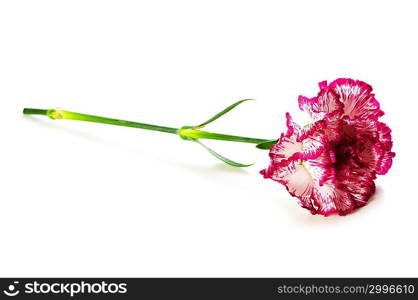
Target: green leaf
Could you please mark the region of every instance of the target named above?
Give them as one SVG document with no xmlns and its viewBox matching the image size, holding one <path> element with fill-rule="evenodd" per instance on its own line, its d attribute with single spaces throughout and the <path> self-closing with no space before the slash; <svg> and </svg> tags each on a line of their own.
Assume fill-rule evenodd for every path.
<svg viewBox="0 0 418 300">
<path fill-rule="evenodd" d="M 242 164 L 231 160 L 221 155 L 201 142 L 197 139 L 189 139 L 203 146 L 207 151 L 220 160 L 232 166 L 237 167 L 248 167 L 253 165 L 253 163 L 251 164 Z"/>
<path fill-rule="evenodd" d="M 248 101 L 253 100 L 255 99 L 243 99 L 229 106 L 205 122 L 204 122 L 194 128 L 201 128 L 210 123 L 214 121 L 230 111 L 242 103 Z"/>
<path fill-rule="evenodd" d="M 271 140 L 269 141 L 263 142 L 256 145 L 256 148 L 260 149 L 269 150 L 273 145 L 277 143 L 278 140 Z"/>
</svg>

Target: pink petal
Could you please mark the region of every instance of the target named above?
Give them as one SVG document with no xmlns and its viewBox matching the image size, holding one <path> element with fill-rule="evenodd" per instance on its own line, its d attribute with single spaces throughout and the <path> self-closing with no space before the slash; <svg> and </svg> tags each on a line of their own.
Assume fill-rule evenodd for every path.
<svg viewBox="0 0 418 300">
<path fill-rule="evenodd" d="M 292 166 L 293 172 L 289 172 L 286 176 L 283 177 L 283 181 L 284 181 L 289 192 L 296 197 L 300 197 L 308 199 L 311 197 L 313 184 L 313 179 L 310 175 L 306 168 L 302 165 L 295 162 L 291 162 Z"/>
<path fill-rule="evenodd" d="M 301 151 L 298 155 L 297 157 L 303 160 L 305 160 L 312 159 L 317 157 L 323 152 L 326 147 L 327 143 L 327 139 L 325 134 L 322 132 L 318 131 L 301 141 L 302 145 L 302 147 Z"/>
<path fill-rule="evenodd" d="M 325 122 L 326 126 L 324 130 L 326 136 L 330 144 L 334 145 L 341 140 L 342 132 L 343 128 L 342 130 L 343 121 L 339 119 L 334 118 L 333 120 L 328 120 Z"/>
<path fill-rule="evenodd" d="M 282 134 L 277 144 L 273 145 L 270 150 L 270 156 L 275 162 L 279 162 L 283 160 L 287 160 L 288 159 L 293 158 L 299 153 L 302 151 L 302 144 L 296 140 L 296 136 L 294 135 L 287 137 L 286 136 Z"/>
<path fill-rule="evenodd" d="M 332 182 L 328 182 L 321 186 L 316 186 L 314 190 L 314 201 L 317 208 L 317 213 L 327 216 L 333 213 L 339 213 L 340 215 L 344 215 L 351 212 L 354 209 L 355 205 L 351 199 L 350 194 L 344 190 L 337 188 Z"/>
<path fill-rule="evenodd" d="M 314 158 L 320 155 L 325 147 L 327 141 L 323 129 L 324 125 L 323 120 L 302 128 L 293 121 L 289 113 L 286 113 L 286 120 L 287 130 L 286 134 L 281 134 L 281 135 L 277 143 L 271 147 L 269 155 L 273 163 L 283 165 L 288 163 L 288 161 L 301 159 L 305 160 Z"/>
<path fill-rule="evenodd" d="M 384 114 L 382 110 L 380 110 L 380 105 L 372 93 L 372 87 L 364 82 L 356 80 L 341 78 L 332 82 L 329 86 L 339 97 L 339 101 L 343 103 L 344 107 L 344 115 L 349 117 L 350 119 L 361 118 L 367 119 L 370 118 L 376 119 Z"/>
<path fill-rule="evenodd" d="M 321 89 L 317 96 L 313 98 L 308 98 L 303 96 L 299 96 L 298 100 L 300 109 L 303 111 L 308 112 L 311 117 L 314 121 L 322 120 L 326 117 L 338 117 L 342 115 L 343 111 L 343 104 L 339 100 L 338 95 L 332 90 L 328 88 L 325 81 L 318 84 Z"/>
<path fill-rule="evenodd" d="M 332 151 L 326 150 L 321 153 L 318 157 L 301 162 L 305 167 L 313 179 L 319 186 L 323 185 L 325 181 L 335 178 L 335 174 L 333 166 L 334 158 Z"/>
<path fill-rule="evenodd" d="M 366 205 L 368 201 L 375 191 L 375 185 L 372 177 L 367 175 L 359 176 L 344 176 L 339 179 L 337 174 L 337 179 L 327 181 L 321 186 L 314 186 L 313 191 L 314 202 L 317 207 L 317 213 L 327 216 L 333 213 L 337 213 L 340 215 L 345 215 L 351 213 L 356 207 L 360 207 Z"/>
<path fill-rule="evenodd" d="M 358 146 L 354 154 L 357 158 L 358 166 L 353 166 L 352 168 L 359 173 L 369 173 L 382 175 L 387 173 L 392 164 L 392 159 L 395 155 L 395 153 L 391 152 L 392 147 L 391 132 L 390 128 L 385 124 L 374 119 L 366 120 L 359 119 L 357 120 L 347 120 L 346 122 L 356 130 L 355 136 Z"/>
<path fill-rule="evenodd" d="M 374 178 L 372 176 L 362 175 L 363 176 L 349 177 L 343 177 L 340 182 L 342 187 L 350 196 L 352 201 L 356 207 L 360 207 L 366 205 L 371 196 L 374 194 L 375 190 Z"/>
<path fill-rule="evenodd" d="M 307 125 L 302 127 L 293 121 L 289 113 L 285 114 L 287 119 L 288 133 L 292 132 L 292 136 L 296 142 L 300 142 L 301 146 L 301 149 L 299 149 L 299 153 L 295 153 L 294 158 L 301 159 L 305 160 L 317 157 L 322 152 L 326 145 L 327 141 L 326 137 L 323 130 L 326 126 L 326 122 L 321 120 Z"/>
<path fill-rule="evenodd" d="M 391 129 L 384 123 L 376 121 L 377 125 L 378 133 L 378 137 L 379 143 L 375 144 L 379 151 L 380 154 L 376 172 L 377 174 L 382 175 L 386 174 L 392 165 L 392 160 L 394 156 L 395 158 L 395 153 L 391 151 L 393 145 L 391 135 Z"/>
<path fill-rule="evenodd" d="M 291 161 L 286 165 L 282 166 L 278 165 L 271 165 L 266 169 L 261 171 L 261 174 L 266 178 L 270 178 L 284 185 L 290 194 L 298 199 L 298 203 L 303 207 L 309 209 L 313 213 L 316 211 L 312 204 L 311 197 L 312 193 L 312 189 L 314 182 L 312 178 L 304 166 L 299 164 L 295 161 Z"/>
</svg>

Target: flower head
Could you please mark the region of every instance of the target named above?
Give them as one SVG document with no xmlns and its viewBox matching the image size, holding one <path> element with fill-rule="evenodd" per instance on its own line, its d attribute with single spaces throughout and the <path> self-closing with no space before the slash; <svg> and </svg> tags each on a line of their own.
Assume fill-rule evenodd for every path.
<svg viewBox="0 0 418 300">
<path fill-rule="evenodd" d="M 335 212 L 343 215 L 352 212 L 354 208 L 366 205 L 368 200 L 375 190 L 374 180 L 377 174 L 382 175 L 387 173 L 392 164 L 392 159 L 395 155 L 392 151 L 391 129 L 377 119 L 384 114 L 372 91 L 372 87 L 362 81 L 340 78 L 329 84 L 325 81 L 319 83 L 320 91 L 316 97 L 310 98 L 300 96 L 298 100 L 300 109 L 308 113 L 312 120 L 312 124 L 302 127 L 293 121 L 289 113 L 286 114 L 287 132 L 281 135 L 277 143 L 270 148 L 270 165 L 260 173 L 266 178 L 270 178 L 283 184 L 292 196 L 296 197 L 301 206 L 308 209 L 314 214 L 328 215 Z"/>
</svg>

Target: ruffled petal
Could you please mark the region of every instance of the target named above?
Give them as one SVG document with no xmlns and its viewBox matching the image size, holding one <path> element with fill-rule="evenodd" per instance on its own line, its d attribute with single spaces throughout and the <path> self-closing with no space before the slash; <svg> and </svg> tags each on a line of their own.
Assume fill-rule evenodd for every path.
<svg viewBox="0 0 418 300">
<path fill-rule="evenodd" d="M 310 198 L 311 194 L 312 194 L 313 180 L 306 168 L 301 164 L 295 162 L 290 163 L 293 172 L 289 172 L 286 176 L 283 177 L 283 181 L 285 182 L 289 192 L 293 195 L 297 197 Z"/>
<path fill-rule="evenodd" d="M 366 119 L 370 118 L 377 119 L 384 114 L 382 110 L 380 110 L 380 105 L 372 93 L 372 87 L 366 83 L 358 80 L 341 78 L 332 82 L 329 86 L 338 96 L 340 101 L 344 106 L 343 116 L 347 116 L 351 119 L 361 118 Z"/>
<path fill-rule="evenodd" d="M 350 196 L 353 203 L 356 207 L 360 207 L 366 205 L 371 196 L 374 194 L 376 188 L 373 177 L 367 175 L 349 177 L 345 176 L 340 179 L 340 183 L 343 188 Z"/>
<path fill-rule="evenodd" d="M 393 162 L 393 157 L 395 157 L 395 153 L 394 152 L 384 151 L 381 155 L 378 162 L 377 167 L 376 173 L 379 175 L 383 175 L 387 173 L 391 167 Z"/>
<path fill-rule="evenodd" d="M 375 121 L 377 130 L 378 136 L 378 140 L 379 142 L 374 145 L 379 153 L 379 159 L 376 166 L 376 173 L 380 175 L 384 175 L 388 172 L 392 165 L 393 157 L 395 157 L 395 153 L 391 151 L 393 144 L 391 134 L 391 129 L 384 123 L 377 121 Z"/>
<path fill-rule="evenodd" d="M 286 165 L 288 160 L 296 159 L 302 149 L 302 145 L 297 139 L 298 133 L 300 130 L 300 126 L 293 121 L 289 113 L 286 113 L 286 120 L 287 132 L 284 134 L 282 133 L 277 143 L 273 145 L 270 149 L 269 155 L 271 159 L 272 164 Z"/>
<path fill-rule="evenodd" d="M 287 160 L 293 158 L 299 153 L 302 151 L 302 144 L 296 140 L 296 136 L 293 135 L 289 137 L 285 136 L 287 135 L 282 134 L 277 144 L 273 145 L 270 150 L 270 156 L 273 161 L 278 163 L 284 160 Z"/>
<path fill-rule="evenodd" d="M 313 205 L 311 198 L 312 193 L 314 184 L 314 181 L 307 170 L 304 166 L 295 162 L 291 162 L 287 169 L 292 171 L 282 177 L 282 182 L 290 194 L 298 199 L 298 204 L 303 207 L 309 209 L 314 214 L 316 210 Z M 284 175 L 284 172 L 280 173 Z"/>
<path fill-rule="evenodd" d="M 392 164 L 392 160 L 396 153 L 391 152 L 392 146 L 391 131 L 389 127 L 385 124 L 376 120 L 364 120 L 360 119 L 358 120 L 346 120 L 347 124 L 355 130 L 355 139 L 357 147 L 353 152 L 352 158 L 354 159 L 354 164 L 348 165 L 346 166 L 353 169 L 352 170 L 360 174 L 377 174 L 382 175 L 387 173 Z"/>
<path fill-rule="evenodd" d="M 274 165 L 271 164 L 268 168 L 260 172 L 265 178 L 269 178 L 278 182 L 284 185 L 290 194 L 298 199 L 298 204 L 303 207 L 308 209 L 314 214 L 316 213 L 316 209 L 313 205 L 312 196 L 314 181 L 307 170 L 303 165 L 299 164 L 295 161 L 290 161 L 289 164 L 284 166 Z"/>
<path fill-rule="evenodd" d="M 287 164 L 288 161 L 301 159 L 303 160 L 312 159 L 320 155 L 325 148 L 327 140 L 323 128 L 326 126 L 322 120 L 308 126 L 302 127 L 293 121 L 289 113 L 286 113 L 286 118 L 287 132 L 281 135 L 277 143 L 272 146 L 269 153 L 272 163 L 283 165 Z"/>
<path fill-rule="evenodd" d="M 330 181 L 321 186 L 316 186 L 314 190 L 314 202 L 317 207 L 317 213 L 327 216 L 333 213 L 337 213 L 343 215 L 350 213 L 354 209 L 355 205 L 352 200 L 349 193 L 343 190 L 336 187 L 335 184 Z"/>
<path fill-rule="evenodd" d="M 323 152 L 327 145 L 327 140 L 326 136 L 323 131 L 322 133 L 318 131 L 301 141 L 302 147 L 301 151 L 297 158 L 299 158 L 303 160 L 307 160 L 316 158 Z"/>
<path fill-rule="evenodd" d="M 345 215 L 351 213 L 356 207 L 360 207 L 366 205 L 368 201 L 375 191 L 375 186 L 373 177 L 368 175 L 360 176 L 343 176 L 341 177 L 337 175 L 336 178 L 328 180 L 321 186 L 316 185 L 313 189 L 313 196 L 315 205 L 317 208 L 317 213 L 327 216 L 333 213 L 337 213 L 340 215 Z"/>
<path fill-rule="evenodd" d="M 334 119 L 332 120 L 326 120 L 324 123 L 324 132 L 327 138 L 327 140 L 330 145 L 334 145 L 341 139 L 342 133 L 342 127 L 341 129 L 342 124 L 342 120 L 338 119 Z M 324 121 L 319 121 L 322 122 Z"/>
<path fill-rule="evenodd" d="M 324 120 L 320 120 L 315 122 L 307 124 L 300 128 L 297 135 L 297 140 L 300 141 L 301 141 L 314 134 L 317 132 L 323 133 L 327 126 L 327 122 Z"/>
<path fill-rule="evenodd" d="M 340 117 L 343 112 L 343 104 L 339 101 L 339 97 L 333 90 L 329 89 L 325 81 L 318 83 L 321 89 L 317 96 L 313 98 L 308 98 L 303 96 L 299 96 L 298 101 L 300 109 L 308 113 L 314 121 L 322 120 L 325 118 L 331 118 Z"/>
<path fill-rule="evenodd" d="M 319 186 L 323 185 L 325 181 L 332 180 L 335 178 L 335 174 L 333 166 L 334 156 L 332 151 L 327 150 L 322 152 L 319 156 L 314 159 L 309 159 L 302 162 L 305 167 L 313 179 Z"/>
</svg>

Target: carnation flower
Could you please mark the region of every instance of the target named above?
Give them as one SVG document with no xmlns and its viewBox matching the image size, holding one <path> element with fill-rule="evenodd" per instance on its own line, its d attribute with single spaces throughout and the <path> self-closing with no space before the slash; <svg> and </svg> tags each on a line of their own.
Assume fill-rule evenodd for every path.
<svg viewBox="0 0 418 300">
<path fill-rule="evenodd" d="M 248 167 L 252 165 L 240 163 L 223 156 L 206 145 L 200 140 L 207 139 L 256 144 L 257 149 L 269 149 L 271 161 L 269 167 L 261 171 L 265 178 L 270 178 L 283 184 L 291 195 L 295 196 L 301 206 L 308 209 L 314 214 L 328 215 L 335 212 L 344 215 L 351 212 L 357 207 L 364 206 L 374 192 L 376 175 L 386 174 L 392 164 L 392 159 L 395 155 L 392 151 L 391 130 L 386 125 L 378 120 L 383 114 L 370 86 L 363 82 L 350 79 L 338 79 L 328 85 L 326 81 L 319 83 L 320 91 L 315 98 L 299 97 L 299 107 L 310 115 L 313 122 L 302 127 L 293 121 L 289 113 L 286 114 L 287 133 L 281 134 L 279 139 L 265 139 L 210 132 L 203 129 L 241 104 L 253 99 L 243 99 L 232 104 L 202 123 L 193 126 L 171 127 L 105 117 L 57 109 L 24 108 L 23 113 L 27 115 L 42 115 L 54 119 L 73 120 L 136 128 L 178 135 L 183 140 L 194 142 L 202 146 L 212 155 L 223 162 L 234 167 Z"/>
<path fill-rule="evenodd" d="M 361 81 L 341 78 L 334 81 L 328 85 L 326 81 L 319 83 L 320 90 L 317 96 L 312 98 L 299 97 L 299 108 L 310 115 L 312 123 L 303 127 L 294 122 L 288 112 L 286 116 L 287 132 L 281 135 L 277 143 L 270 148 L 270 165 L 260 173 L 265 177 L 272 179 L 284 185 L 290 194 L 298 199 L 299 204 L 303 207 L 310 210 L 312 214 L 328 215 L 334 213 L 345 215 L 351 212 L 357 207 L 365 206 L 375 190 L 374 180 L 377 174 L 382 175 L 387 173 L 392 164 L 392 158 L 396 155 L 391 151 L 392 147 L 391 132 L 389 126 L 377 120 L 384 114 L 373 94 L 371 86 Z"/>
</svg>

